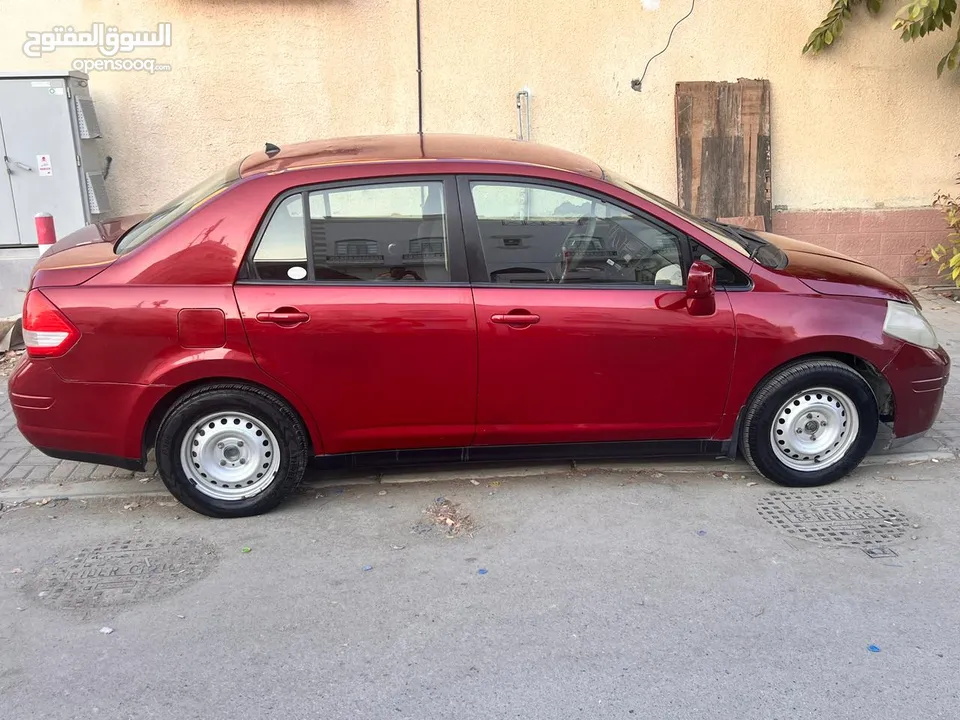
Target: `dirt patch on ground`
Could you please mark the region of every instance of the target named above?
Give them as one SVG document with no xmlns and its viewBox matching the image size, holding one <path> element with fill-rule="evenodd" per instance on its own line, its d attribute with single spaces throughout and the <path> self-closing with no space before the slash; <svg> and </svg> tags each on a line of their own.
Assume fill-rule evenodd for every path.
<svg viewBox="0 0 960 720">
<path fill-rule="evenodd" d="M 414 528 L 415 532 L 423 533 L 435 531 L 439 531 L 450 537 L 471 534 L 477 527 L 472 517 L 464 511 L 461 505 L 444 498 L 439 498 L 423 511 L 425 517 Z"/>
</svg>

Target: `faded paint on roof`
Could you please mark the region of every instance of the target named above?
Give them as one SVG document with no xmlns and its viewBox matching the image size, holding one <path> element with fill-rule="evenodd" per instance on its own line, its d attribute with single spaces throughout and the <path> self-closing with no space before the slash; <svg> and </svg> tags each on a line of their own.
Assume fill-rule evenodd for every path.
<svg viewBox="0 0 960 720">
<path fill-rule="evenodd" d="M 264 152 L 253 153 L 242 161 L 239 174 L 244 177 L 265 172 L 276 172 L 317 166 L 359 163 L 425 160 L 474 160 L 524 164 L 563 170 L 601 179 L 604 175 L 597 163 L 576 154 L 549 146 L 523 141 L 472 135 L 423 135 L 404 135 L 358 136 L 312 141 L 282 146 L 280 152 L 271 158 Z"/>
</svg>

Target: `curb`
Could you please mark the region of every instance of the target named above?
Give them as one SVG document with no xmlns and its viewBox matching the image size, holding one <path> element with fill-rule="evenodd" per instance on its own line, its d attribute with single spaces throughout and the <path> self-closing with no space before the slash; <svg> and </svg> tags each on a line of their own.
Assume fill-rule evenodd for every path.
<svg viewBox="0 0 960 720">
<path fill-rule="evenodd" d="M 330 487 L 381 485 L 402 485 L 415 483 L 485 481 L 534 477 L 544 477 L 592 472 L 633 473 L 654 475 L 691 474 L 699 473 L 759 476 L 745 461 L 731 461 L 724 458 L 714 460 L 659 462 L 653 460 L 647 461 L 551 463 L 533 466 L 514 466 L 452 470 L 401 471 L 386 474 L 337 477 L 320 480 L 305 480 L 300 487 L 319 490 Z M 121 499 L 140 497 L 172 497 L 159 480 L 148 483 L 117 479 L 91 481 L 69 484 L 44 484 L 0 490 L 0 504 L 32 503 L 44 500 Z M 952 451 L 931 451 L 867 456 L 859 467 L 869 467 L 918 464 L 926 462 L 950 462 L 958 459 Z"/>
</svg>

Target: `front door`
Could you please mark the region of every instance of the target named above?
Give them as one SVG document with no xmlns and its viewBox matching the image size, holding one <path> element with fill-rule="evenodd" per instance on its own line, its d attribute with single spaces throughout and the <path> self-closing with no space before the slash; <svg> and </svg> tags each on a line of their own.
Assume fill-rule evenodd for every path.
<svg viewBox="0 0 960 720">
<path fill-rule="evenodd" d="M 254 356 L 261 367 L 305 401 L 316 418 L 326 454 L 390 449 L 452 447 L 471 444 L 475 429 L 477 365 L 477 331 L 471 291 L 466 276 L 461 227 L 453 179 L 427 178 L 389 182 L 341 184 L 299 189 L 277 201 L 252 250 L 245 272 L 250 278 L 236 283 L 236 296 Z"/>
<path fill-rule="evenodd" d="M 716 431 L 723 413 L 734 356 L 735 328 L 730 303 L 724 291 L 718 291 L 715 314 L 698 318 L 687 313 L 683 284 L 690 253 L 681 234 L 657 221 L 591 193 L 561 184 L 540 184 L 479 178 L 461 179 L 460 193 L 464 208 L 464 225 L 472 258 L 483 258 L 472 265 L 479 334 L 478 445 L 709 438 Z"/>
</svg>

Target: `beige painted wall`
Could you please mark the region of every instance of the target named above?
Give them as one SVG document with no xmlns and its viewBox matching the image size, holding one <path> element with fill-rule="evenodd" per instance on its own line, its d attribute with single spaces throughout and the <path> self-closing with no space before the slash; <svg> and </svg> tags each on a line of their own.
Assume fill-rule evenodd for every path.
<svg viewBox="0 0 960 720">
<path fill-rule="evenodd" d="M 773 203 L 798 209 L 925 205 L 937 188 L 947 188 L 957 167 L 960 72 L 937 82 L 934 66 L 949 42 L 940 36 L 906 47 L 889 28 L 896 0 L 880 20 L 861 16 L 837 48 L 816 59 L 799 54 L 807 35 L 830 4 L 824 0 L 700 0 L 691 18 L 679 26 L 670 49 L 652 64 L 641 94 L 629 88 L 650 55 L 662 48 L 672 24 L 689 9 L 688 0 L 662 0 L 659 11 L 642 11 L 639 0 L 534 0 L 524 3 L 499 0 L 423 0 L 424 123 L 427 132 L 473 132 L 512 137 L 516 132 L 515 92 L 526 85 L 532 92 L 532 138 L 589 155 L 669 197 L 676 196 L 673 96 L 676 81 L 768 77 L 773 89 Z M 36 61 L 21 54 L 26 32 L 71 24 L 80 29 L 98 20 L 125 30 L 144 30 L 166 21 L 173 23 L 173 47 L 133 54 L 172 64 L 170 73 L 94 73 L 90 82 L 105 132 L 104 153 L 115 157 L 109 188 L 116 208 L 125 211 L 147 210 L 229 161 L 270 141 L 281 143 L 334 135 L 416 131 L 417 117 L 414 0 L 71 0 L 0 0 L 0 70 L 68 69 L 72 59 L 97 53 L 63 48 Z"/>
</svg>

